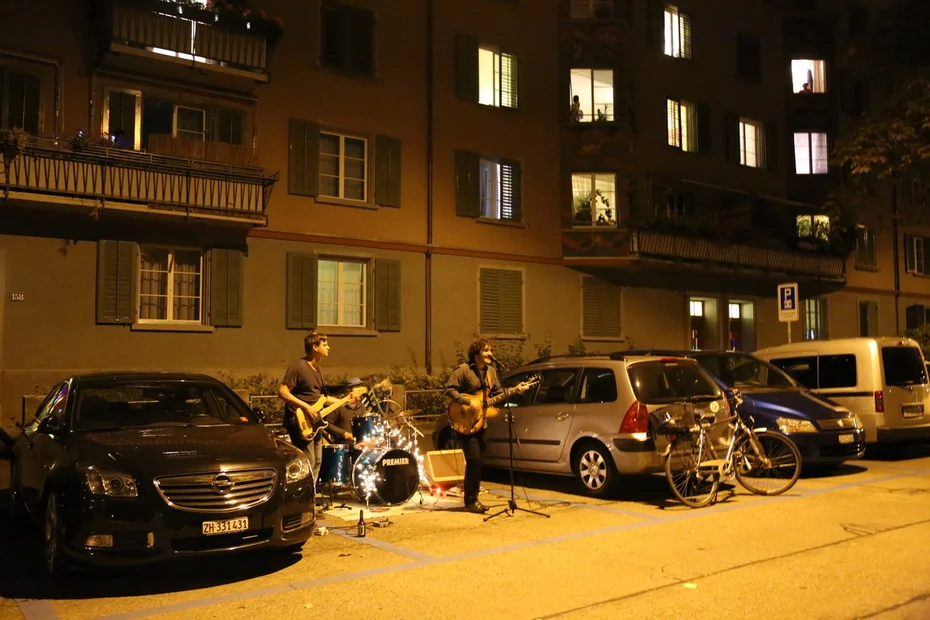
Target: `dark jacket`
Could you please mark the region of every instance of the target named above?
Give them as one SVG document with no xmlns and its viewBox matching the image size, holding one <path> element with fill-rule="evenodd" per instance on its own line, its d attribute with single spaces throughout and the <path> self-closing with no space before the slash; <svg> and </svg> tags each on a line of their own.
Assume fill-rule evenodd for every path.
<svg viewBox="0 0 930 620">
<path fill-rule="evenodd" d="M 496 370 L 490 366 L 486 366 L 486 373 L 481 373 L 474 363 L 464 363 L 455 368 L 447 383 L 445 390 L 445 396 L 456 402 L 464 404 L 468 401 L 462 395 L 476 395 L 481 393 L 486 385 L 489 391 L 488 397 L 494 397 L 504 391 Z"/>
</svg>

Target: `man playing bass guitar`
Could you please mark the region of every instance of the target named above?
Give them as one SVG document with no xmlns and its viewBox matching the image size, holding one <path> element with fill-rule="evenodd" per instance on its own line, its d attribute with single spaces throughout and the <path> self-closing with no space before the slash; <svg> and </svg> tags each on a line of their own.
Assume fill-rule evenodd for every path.
<svg viewBox="0 0 930 620">
<path fill-rule="evenodd" d="M 478 337 L 468 348 L 468 362 L 460 365 L 454 370 L 446 385 L 445 395 L 451 402 L 468 407 L 472 404 L 471 395 L 482 395 L 485 401 L 502 394 L 504 390 L 497 372 L 491 365 L 493 354 L 490 340 Z M 487 511 L 486 507 L 478 501 L 482 471 L 482 458 L 486 448 L 485 428 L 486 422 L 483 418 L 470 428 L 455 428 L 455 435 L 462 449 L 466 463 L 464 483 L 464 504 L 467 511 L 475 513 L 483 513 Z M 529 386 L 522 384 L 508 391 L 515 393 L 523 393 Z"/>
</svg>

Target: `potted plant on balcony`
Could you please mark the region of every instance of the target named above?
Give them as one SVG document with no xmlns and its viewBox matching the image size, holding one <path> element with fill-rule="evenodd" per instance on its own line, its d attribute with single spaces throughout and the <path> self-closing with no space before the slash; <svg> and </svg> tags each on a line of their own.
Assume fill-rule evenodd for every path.
<svg viewBox="0 0 930 620">
<path fill-rule="evenodd" d="M 29 134 L 24 130 L 17 127 L 9 129 L 0 130 L 0 154 L 2 154 L 4 164 L 8 166 L 15 158 L 24 152 L 28 143 L 28 138 Z"/>
<path fill-rule="evenodd" d="M 616 222 L 614 218 L 609 199 L 604 196 L 601 190 L 596 190 L 590 194 L 576 200 L 576 204 L 573 219 L 574 224 L 580 226 L 603 225 L 615 226 Z M 597 204 L 601 205 L 600 209 Z"/>
</svg>

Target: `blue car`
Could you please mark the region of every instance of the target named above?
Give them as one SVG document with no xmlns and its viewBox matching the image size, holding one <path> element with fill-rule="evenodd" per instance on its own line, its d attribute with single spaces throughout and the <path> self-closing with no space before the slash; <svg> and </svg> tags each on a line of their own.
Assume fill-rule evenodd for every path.
<svg viewBox="0 0 930 620">
<path fill-rule="evenodd" d="M 744 416 L 752 416 L 755 427 L 764 427 L 782 432 L 793 440 L 801 452 L 804 466 L 815 467 L 835 466 L 849 460 L 861 458 L 865 452 L 865 433 L 861 422 L 855 414 L 828 399 L 811 392 L 774 365 L 745 353 L 714 351 L 661 350 L 624 352 L 658 355 L 680 356 L 693 358 L 708 372 L 728 395 L 733 395 L 733 389 L 738 389 L 744 400 L 738 411 Z"/>
</svg>

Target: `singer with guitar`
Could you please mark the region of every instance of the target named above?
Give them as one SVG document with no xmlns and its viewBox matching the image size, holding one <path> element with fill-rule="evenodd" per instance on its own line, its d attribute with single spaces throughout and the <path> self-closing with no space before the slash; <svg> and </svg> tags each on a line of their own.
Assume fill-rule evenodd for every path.
<svg viewBox="0 0 930 620">
<path fill-rule="evenodd" d="M 307 454 L 311 464 L 312 476 L 315 484 L 318 477 L 322 460 L 323 433 L 319 429 L 327 421 L 320 414 L 326 415 L 327 410 L 334 410 L 348 399 L 337 399 L 326 394 L 321 361 L 329 355 L 330 346 L 326 335 L 311 331 L 304 339 L 305 356 L 290 364 L 279 387 L 279 397 L 285 401 L 284 427 L 288 432 L 292 443 Z M 352 440 L 351 432 L 338 428 L 346 439 Z"/>
<path fill-rule="evenodd" d="M 503 394 L 504 390 L 497 372 L 491 365 L 494 360 L 491 342 L 485 338 L 477 338 L 468 348 L 468 362 L 460 365 L 453 371 L 446 386 L 445 395 L 450 401 L 449 414 L 455 436 L 462 449 L 466 463 L 464 485 L 464 496 L 465 510 L 478 514 L 486 512 L 487 508 L 478 499 L 482 470 L 482 460 L 486 447 L 485 429 L 487 424 L 480 401 L 487 401 Z M 529 386 L 522 384 L 508 390 L 512 393 L 523 393 Z M 479 397 L 478 407 L 474 406 L 475 396 Z M 462 412 L 467 414 L 463 423 Z"/>
</svg>

